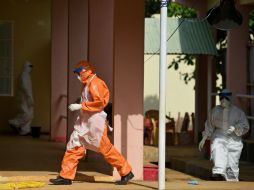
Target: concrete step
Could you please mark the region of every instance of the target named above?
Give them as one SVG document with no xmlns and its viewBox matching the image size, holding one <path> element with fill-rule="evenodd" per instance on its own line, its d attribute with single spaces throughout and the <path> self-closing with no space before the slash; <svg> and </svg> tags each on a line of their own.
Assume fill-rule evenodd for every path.
<svg viewBox="0 0 254 190">
<path fill-rule="evenodd" d="M 199 152 L 196 146 L 173 146 L 171 147 L 167 147 L 166 150 L 166 155 L 167 153 L 166 160 L 166 167 L 169 168 L 182 172 L 186 174 L 194 176 L 204 180 L 209 180 L 209 179 L 211 175 L 211 170 L 213 165 L 211 161 L 207 159 L 205 159 L 201 152 Z M 254 163 L 244 161 L 240 161 L 239 167 L 240 169 L 240 175 L 239 177 L 241 181 L 254 181 Z M 145 146 L 144 149 L 144 162 L 147 163 L 151 162 L 156 163 L 158 162 L 158 147 L 149 147 Z"/>
</svg>

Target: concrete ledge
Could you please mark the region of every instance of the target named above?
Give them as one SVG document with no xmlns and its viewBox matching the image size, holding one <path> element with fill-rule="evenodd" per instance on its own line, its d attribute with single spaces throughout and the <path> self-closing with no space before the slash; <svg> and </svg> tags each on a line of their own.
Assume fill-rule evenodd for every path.
<svg viewBox="0 0 254 190">
<path fill-rule="evenodd" d="M 254 140 L 248 140 L 244 139 L 243 142 L 243 146 L 244 144 L 241 156 L 241 160 L 244 161 L 250 162 L 254 163 Z"/>
<path fill-rule="evenodd" d="M 170 160 L 170 164 L 171 168 L 193 176 L 206 180 L 208 180 L 211 174 L 211 167 L 212 167 L 209 161 L 200 159 L 201 158 L 196 158 L 194 159 L 190 157 L 188 158 L 183 158 L 175 157 Z"/>
<path fill-rule="evenodd" d="M 204 180 L 209 180 L 211 173 L 212 167 L 213 165 L 211 161 L 207 159 L 205 159 L 201 152 L 199 152 L 196 146 L 174 146 L 170 147 L 167 147 L 166 152 L 167 156 L 166 157 L 166 167 L 169 168 L 182 172 L 186 174 L 194 176 L 200 178 Z M 240 177 L 239 177 L 241 181 L 254 181 L 254 164 L 250 162 L 242 161 L 241 160 L 239 165 L 240 171 Z M 145 163 L 154 162 L 158 162 L 158 148 L 156 147 L 149 147 L 145 146 L 144 149 L 144 161 Z"/>
</svg>

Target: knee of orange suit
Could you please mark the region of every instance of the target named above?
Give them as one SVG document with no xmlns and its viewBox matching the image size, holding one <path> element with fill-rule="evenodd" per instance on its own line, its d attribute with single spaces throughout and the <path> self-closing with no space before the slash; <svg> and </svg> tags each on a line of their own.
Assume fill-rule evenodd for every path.
<svg viewBox="0 0 254 190">
<path fill-rule="evenodd" d="M 60 176 L 66 179 L 70 179 L 72 180 L 74 179 L 77 168 L 77 167 L 79 160 L 80 159 L 84 157 L 86 149 L 85 151 L 85 149 L 82 145 L 81 147 L 75 147 L 72 149 L 66 151 L 63 159 L 62 162 L 60 174 Z"/>
<path fill-rule="evenodd" d="M 78 157 L 83 157 L 85 155 L 86 149 L 85 150 L 84 146 L 78 146 L 80 147 L 75 147 L 71 149 L 65 151 L 67 152 L 64 154 L 70 154 L 74 155 Z"/>
</svg>

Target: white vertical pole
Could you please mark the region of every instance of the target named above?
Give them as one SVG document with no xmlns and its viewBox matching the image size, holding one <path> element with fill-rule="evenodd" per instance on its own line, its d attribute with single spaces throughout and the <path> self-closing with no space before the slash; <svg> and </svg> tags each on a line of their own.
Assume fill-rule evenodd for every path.
<svg viewBox="0 0 254 190">
<path fill-rule="evenodd" d="M 168 0 L 161 0 L 161 5 L 160 26 L 160 73 L 159 98 L 160 102 L 159 103 L 159 186 L 158 190 L 164 190 L 165 188 L 165 132 L 166 134 L 165 127 L 165 121 L 166 93 L 166 73 L 167 69 L 166 65 L 167 49 L 167 10 Z"/>
</svg>

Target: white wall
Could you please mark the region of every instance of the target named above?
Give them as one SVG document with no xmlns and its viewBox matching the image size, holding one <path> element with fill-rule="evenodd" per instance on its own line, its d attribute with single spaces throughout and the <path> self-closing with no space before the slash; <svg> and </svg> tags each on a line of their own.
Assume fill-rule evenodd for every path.
<svg viewBox="0 0 254 190">
<path fill-rule="evenodd" d="M 185 112 L 189 112 L 189 114 L 195 111 L 195 93 L 194 88 L 195 80 L 191 80 L 186 86 L 182 76 L 182 80 L 179 73 L 190 72 L 194 71 L 195 66 L 188 66 L 184 63 L 179 65 L 179 69 L 177 71 L 172 68 L 167 70 L 167 89 L 166 93 L 167 95 L 166 100 L 167 104 L 166 109 L 167 116 L 170 111 L 170 116 L 176 119 L 179 111 L 182 118 Z M 153 55 L 152 58 L 146 61 L 152 55 L 145 55 L 144 72 L 144 112 L 150 109 L 159 109 L 159 55 Z M 169 65 L 172 61 L 175 56 L 171 55 L 167 55 L 167 64 Z"/>
</svg>

